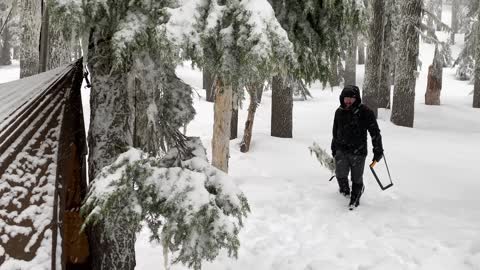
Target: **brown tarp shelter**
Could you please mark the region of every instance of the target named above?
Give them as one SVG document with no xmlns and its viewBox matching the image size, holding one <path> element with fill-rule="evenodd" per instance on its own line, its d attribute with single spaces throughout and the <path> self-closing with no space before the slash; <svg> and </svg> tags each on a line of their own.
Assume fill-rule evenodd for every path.
<svg viewBox="0 0 480 270">
<path fill-rule="evenodd" d="M 87 190 L 85 160 L 87 151 L 80 90 L 82 82 L 82 62 L 80 60 L 69 65 L 30 77 L 0 85 L 0 270 L 9 269 L 88 269 L 88 243 L 86 235 L 79 231 L 82 221 L 78 211 Z"/>
</svg>

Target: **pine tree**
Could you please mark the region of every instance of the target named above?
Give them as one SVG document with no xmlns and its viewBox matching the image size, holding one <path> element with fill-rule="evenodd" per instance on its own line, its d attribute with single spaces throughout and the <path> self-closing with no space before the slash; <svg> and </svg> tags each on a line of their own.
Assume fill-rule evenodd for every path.
<svg viewBox="0 0 480 270">
<path fill-rule="evenodd" d="M 214 96 L 213 94 L 214 78 L 213 74 L 205 67 L 202 74 L 203 76 L 203 89 L 205 89 L 206 93 L 206 100 L 210 102 L 213 102 Z"/>
<path fill-rule="evenodd" d="M 383 34 L 383 38 L 382 59 L 380 79 L 379 85 L 378 98 L 378 108 L 390 108 L 390 92 L 393 81 L 392 73 L 393 69 L 395 55 L 394 51 L 393 24 L 393 17 L 395 4 L 394 0 L 385 1 L 385 12 Z"/>
<path fill-rule="evenodd" d="M 271 136 L 283 138 L 293 138 L 293 91 L 292 86 L 294 78 L 288 77 L 274 76 L 272 80 L 272 93 Z"/>
<path fill-rule="evenodd" d="M 55 0 L 50 0 L 48 3 L 49 19 L 48 28 L 49 32 L 48 37 L 48 45 L 47 69 L 49 70 L 70 63 L 72 60 L 72 53 L 73 49 L 71 41 L 75 31 L 80 22 L 78 21 L 72 22 L 73 17 L 66 9 L 55 4 Z M 71 21 L 66 25 L 65 21 Z"/>
<path fill-rule="evenodd" d="M 455 34 L 457 33 L 458 29 L 459 18 L 458 17 L 459 10 L 460 0 L 452 0 L 451 13 L 451 35 L 450 40 L 451 44 L 455 44 Z"/>
<path fill-rule="evenodd" d="M 399 39 L 404 42 L 399 42 L 396 61 L 395 76 L 395 83 L 391 119 L 394 124 L 409 127 L 413 127 L 414 117 L 414 107 L 416 76 L 416 70 L 419 47 L 419 34 L 417 30 L 420 26 L 421 22 L 421 16 L 422 0 L 406 0 L 399 3 L 401 12 L 402 22 L 399 28 Z"/>
<path fill-rule="evenodd" d="M 477 12 L 476 34 L 475 36 L 476 42 L 475 40 L 476 44 L 475 49 L 476 47 L 475 56 L 475 71 L 474 88 L 473 107 L 476 108 L 480 108 L 480 7 L 478 7 Z"/>
<path fill-rule="evenodd" d="M 286 89 L 302 81 L 308 84 L 315 80 L 319 80 L 325 83 L 330 81 L 332 85 L 338 85 L 341 78 L 338 78 L 338 74 L 341 69 L 339 65 L 339 56 L 344 48 L 342 47 L 345 40 L 346 26 L 352 22 L 358 23 L 358 11 L 353 9 L 350 1 L 321 1 L 309 0 L 305 1 L 295 0 L 269 0 L 275 10 L 276 16 L 283 28 L 287 31 L 289 39 L 293 42 L 298 65 L 282 78 L 275 78 L 272 82 L 272 111 L 271 132 L 272 136 L 285 137 L 291 137 L 293 133 L 291 129 L 294 125 L 290 122 L 286 123 L 282 121 L 291 121 L 293 109 L 293 98 L 289 96 L 279 97 L 274 95 L 289 95 L 293 93 L 292 89 Z M 284 103 L 278 104 L 273 104 L 277 101 Z M 285 89 L 277 89 L 283 86 Z"/>
<path fill-rule="evenodd" d="M 364 104 L 374 111 L 375 115 L 377 115 L 379 90 L 380 86 L 381 78 L 382 55 L 383 41 L 384 11 L 385 9 L 383 0 L 372 0 L 370 7 L 372 10 L 372 18 L 369 23 L 368 42 L 368 49 L 367 60 L 365 70 L 365 80 L 363 88 L 362 99 Z"/>
<path fill-rule="evenodd" d="M 184 6 L 195 7 L 199 20 L 193 21 L 183 16 L 171 16 L 175 19 L 167 24 L 167 32 L 175 43 L 182 47 L 186 57 L 203 66 L 208 66 L 216 75 L 214 130 L 212 142 L 212 160 L 213 164 L 224 171 L 228 171 L 229 143 L 233 85 L 238 85 L 242 89 L 246 80 L 264 80 L 276 73 L 288 70 L 287 66 L 295 61 L 292 45 L 288 39 L 287 35 L 276 20 L 274 12 L 266 1 L 227 1 L 218 3 L 214 1 L 198 2 L 194 1 Z M 199 18 L 208 18 L 212 15 L 214 19 L 205 21 Z M 186 25 L 190 25 L 189 32 L 184 31 Z M 175 10 L 181 10 L 182 6 Z"/>
<path fill-rule="evenodd" d="M 20 17 L 22 32 L 21 36 L 20 67 L 20 78 L 27 77 L 39 73 L 39 45 L 41 22 L 41 1 L 33 0 L 24 0 L 20 2 Z"/>
<path fill-rule="evenodd" d="M 425 95 L 425 105 L 440 105 L 440 96 L 442 87 L 443 67 L 442 62 L 438 48 L 436 45 L 434 57 L 432 65 L 429 66 L 428 71 L 427 87 Z"/>
<path fill-rule="evenodd" d="M 249 150 L 252 137 L 252 133 L 254 121 L 255 113 L 257 108 L 259 104 L 257 98 L 257 92 L 263 92 L 264 81 L 257 82 L 247 83 L 246 88 L 249 94 L 250 104 L 249 102 L 247 121 L 246 119 L 244 133 L 242 141 L 240 145 L 240 151 L 244 153 L 248 152 Z"/>
<path fill-rule="evenodd" d="M 456 72 L 456 78 L 459 80 L 469 80 L 474 78 L 474 71 L 475 37 L 475 19 L 480 11 L 480 2 L 473 0 L 467 2 L 462 22 L 463 26 L 463 30 L 465 33 L 465 43 L 464 47 L 455 61 L 453 67 L 458 66 Z"/>
</svg>

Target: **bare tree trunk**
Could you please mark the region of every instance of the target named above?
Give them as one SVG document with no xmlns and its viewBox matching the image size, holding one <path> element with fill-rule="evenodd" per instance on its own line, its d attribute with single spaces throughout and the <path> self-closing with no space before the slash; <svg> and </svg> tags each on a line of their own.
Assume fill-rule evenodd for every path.
<svg viewBox="0 0 480 270">
<path fill-rule="evenodd" d="M 426 16 L 427 34 L 427 36 L 431 37 L 435 35 L 435 30 L 434 21 L 432 17 L 430 16 Z M 437 1 L 435 0 L 427 0 L 426 3 L 425 9 L 433 14 L 435 13 L 435 9 L 434 7 L 436 3 L 433 1 Z M 432 40 L 428 38 L 427 39 L 423 39 L 424 42 L 430 44 L 432 43 Z"/>
<path fill-rule="evenodd" d="M 364 42 L 361 38 L 361 40 L 358 40 L 358 64 L 360 65 L 364 65 L 365 63 L 365 47 Z"/>
<path fill-rule="evenodd" d="M 234 89 L 233 91 L 232 104 L 232 110 L 231 125 L 230 140 L 236 139 L 238 136 L 238 116 L 239 100 L 238 89 Z"/>
<path fill-rule="evenodd" d="M 455 44 L 455 35 L 458 31 L 458 27 L 459 19 L 458 21 L 459 5 L 459 0 L 452 0 L 451 17 L 451 43 L 452 45 Z"/>
<path fill-rule="evenodd" d="M 390 96 L 392 81 L 392 74 L 393 52 L 392 41 L 393 43 L 392 31 L 391 8 L 385 11 L 385 20 L 383 32 L 383 38 L 382 59 L 380 79 L 379 87 L 378 104 L 378 108 L 390 108 Z M 390 1 L 388 4 L 392 4 Z"/>
<path fill-rule="evenodd" d="M 392 107 L 391 122 L 400 126 L 413 127 L 414 119 L 414 109 L 417 59 L 419 48 L 419 35 L 416 29 L 420 28 L 422 0 L 405 0 L 400 3 L 401 7 L 401 16 L 403 19 L 400 26 L 400 35 L 399 40 L 409 42 L 399 42 L 399 46 L 396 60 L 395 88 Z"/>
<path fill-rule="evenodd" d="M 283 78 L 279 76 L 274 76 L 272 80 L 272 102 L 271 125 L 271 136 L 285 138 L 292 138 L 293 115 L 293 91 L 291 86 L 289 83 L 287 78 Z"/>
<path fill-rule="evenodd" d="M 72 51 L 75 51 L 72 43 L 72 39 L 73 31 L 70 31 L 70 33 L 66 33 L 64 29 L 64 22 L 59 20 L 56 16 L 50 16 L 49 25 L 50 23 L 49 31 L 50 31 L 48 39 L 49 39 L 48 57 L 47 64 L 47 69 L 49 70 L 68 64 L 72 61 Z"/>
<path fill-rule="evenodd" d="M 231 85 L 224 85 L 222 80 L 219 77 L 216 81 L 214 112 L 214 122 L 212 142 L 212 165 L 228 174 L 229 147 L 230 129 L 232 109 L 232 102 L 233 90 Z"/>
<path fill-rule="evenodd" d="M 11 53 L 10 55 L 11 48 L 11 44 L 10 44 L 12 36 L 9 29 L 8 25 L 6 25 L 2 33 L 0 38 L 2 41 L 3 46 L 0 46 L 0 65 L 10 65 L 11 63 Z"/>
<path fill-rule="evenodd" d="M 214 79 L 213 75 L 210 71 L 205 68 L 203 70 L 203 87 L 206 91 L 206 100 L 209 102 L 214 102 L 214 87 L 215 89 L 214 83 Z"/>
<path fill-rule="evenodd" d="M 480 108 L 480 11 L 478 14 L 478 18 L 477 23 L 475 41 L 476 45 L 475 56 L 475 62 L 474 81 L 474 86 L 473 107 L 476 108 Z"/>
<path fill-rule="evenodd" d="M 338 86 L 340 83 L 340 79 L 338 71 L 339 71 L 338 66 L 338 61 L 337 57 L 330 59 L 330 77 L 329 82 L 331 87 Z"/>
<path fill-rule="evenodd" d="M 20 13 L 22 34 L 21 35 L 20 68 L 20 78 L 27 77 L 39 73 L 39 50 L 40 32 L 42 15 L 41 12 L 41 2 L 37 0 L 23 0 L 21 3 L 21 9 Z"/>
<path fill-rule="evenodd" d="M 21 48 L 19 46 L 15 46 L 13 49 L 13 59 L 15 60 L 19 60 L 20 58 L 20 54 Z"/>
<path fill-rule="evenodd" d="M 356 85 L 356 69 L 357 47 L 357 35 L 356 30 L 349 38 L 347 48 L 345 63 L 345 69 L 344 84 L 347 85 Z"/>
<path fill-rule="evenodd" d="M 375 114 L 377 117 L 378 107 L 378 100 L 381 77 L 382 53 L 383 44 L 384 6 L 383 0 L 374 0 L 371 6 L 373 10 L 373 17 L 370 22 L 369 27 L 367 61 L 365 69 L 365 80 L 363 88 L 363 95 L 362 99 L 364 104 L 368 106 Z"/>
<path fill-rule="evenodd" d="M 252 135 L 255 113 L 258 106 L 257 99 L 256 97 L 258 92 L 263 91 L 263 82 L 259 83 L 253 83 L 246 86 L 248 92 L 250 97 L 250 104 L 249 104 L 247 120 L 245 123 L 245 128 L 243 137 L 242 141 L 240 145 L 240 151 L 244 153 L 248 152 L 250 147 Z"/>
<path fill-rule="evenodd" d="M 257 96 L 257 103 L 259 104 L 261 103 L 264 90 L 263 84 L 262 83 L 262 87 L 259 91 L 258 90 L 256 94 Z"/>
<path fill-rule="evenodd" d="M 435 54 L 432 65 L 429 66 L 428 73 L 427 87 L 425 95 L 425 105 L 440 105 L 440 97 L 442 86 L 442 72 L 443 74 L 442 61 L 439 54 L 438 47 L 437 45 L 435 49 Z"/>
<path fill-rule="evenodd" d="M 49 48 L 49 17 L 48 6 L 45 1 L 41 1 L 42 19 L 41 27 L 40 42 L 40 47 L 39 72 L 45 72 L 47 69 L 48 56 Z"/>
</svg>

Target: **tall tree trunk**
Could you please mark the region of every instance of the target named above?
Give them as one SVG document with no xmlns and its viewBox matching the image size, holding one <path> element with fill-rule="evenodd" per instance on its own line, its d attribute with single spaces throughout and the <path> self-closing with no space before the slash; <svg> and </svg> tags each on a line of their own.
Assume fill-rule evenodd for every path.
<svg viewBox="0 0 480 270">
<path fill-rule="evenodd" d="M 476 108 L 480 108 L 480 12 L 478 12 L 478 17 L 476 29 L 476 33 L 477 33 L 475 37 L 476 38 L 475 42 L 476 46 L 475 55 L 475 61 L 474 82 L 474 88 L 473 107 Z"/>
<path fill-rule="evenodd" d="M 212 73 L 208 70 L 205 67 L 203 70 L 203 87 L 206 91 L 206 100 L 209 102 L 214 102 L 214 92 L 215 88 L 214 83 L 214 77 Z"/>
<path fill-rule="evenodd" d="M 403 19 L 400 26 L 400 35 L 399 40 L 409 42 L 399 42 L 398 50 L 396 62 L 395 84 L 392 108 L 391 121 L 395 124 L 400 126 L 413 127 L 414 119 L 414 106 L 415 96 L 416 74 L 417 59 L 419 50 L 419 35 L 416 29 L 420 28 L 421 16 L 421 8 L 422 4 L 421 0 L 405 0 L 400 3 L 401 7 L 401 16 Z"/>
<path fill-rule="evenodd" d="M 2 45 L 0 51 L 0 65 L 10 65 L 11 63 L 11 53 L 10 55 L 11 47 L 11 40 L 12 36 L 9 29 L 8 25 L 6 25 L 1 35 Z"/>
<path fill-rule="evenodd" d="M 435 53 L 432 65 L 429 66 L 428 72 L 427 87 L 425 95 L 425 105 L 440 105 L 440 97 L 442 86 L 442 79 L 443 67 L 441 58 L 438 50 L 438 46 L 435 47 Z"/>
<path fill-rule="evenodd" d="M 128 82 L 124 72 L 112 71 L 113 55 L 113 47 L 111 43 L 113 34 L 99 29 L 92 33 L 88 53 L 91 57 L 88 64 L 93 83 L 91 90 L 90 102 L 91 106 L 91 118 L 89 132 L 89 171 L 90 179 L 93 180 L 103 167 L 112 163 L 118 156 L 133 145 L 133 123 L 134 118 L 129 103 Z M 117 214 L 106 217 L 101 221 L 94 225 L 89 226 L 87 231 L 91 250 L 92 270 L 98 270 L 112 269 L 117 270 L 135 270 L 135 230 L 127 225 L 129 217 L 122 215 L 120 201 L 112 207 L 119 209 Z"/>
<path fill-rule="evenodd" d="M 247 119 L 245 123 L 245 128 L 242 141 L 240 145 L 240 151 L 244 153 L 248 152 L 250 147 L 252 137 L 254 120 L 256 110 L 258 106 L 257 93 L 259 92 L 263 92 L 263 82 L 258 83 L 252 83 L 247 85 L 246 87 L 250 97 L 250 100 Z"/>
<path fill-rule="evenodd" d="M 15 60 L 19 60 L 20 58 L 20 54 L 21 50 L 20 46 L 14 46 L 13 49 L 13 59 Z"/>
<path fill-rule="evenodd" d="M 212 142 L 212 165 L 228 174 L 229 147 L 230 129 L 232 109 L 232 102 L 233 90 L 231 85 L 224 85 L 222 80 L 219 77 L 216 81 L 214 111 L 214 122 Z"/>
<path fill-rule="evenodd" d="M 20 68 L 20 78 L 27 77 L 39 73 L 39 48 L 41 24 L 42 15 L 41 12 L 41 2 L 37 0 L 23 0 L 20 5 L 21 5 L 20 17 L 22 33 L 21 34 Z"/>
<path fill-rule="evenodd" d="M 427 34 L 429 37 L 435 36 L 435 27 L 433 18 L 430 16 L 426 16 Z M 426 1 L 425 9 L 433 14 L 435 14 L 435 8 L 434 8 L 436 4 L 435 1 L 437 0 L 430 0 Z M 432 42 L 433 41 L 429 38 L 425 39 L 423 39 L 425 43 L 431 44 Z"/>
<path fill-rule="evenodd" d="M 382 59 L 380 79 L 379 87 L 378 104 L 378 108 L 390 108 L 390 96 L 392 81 L 392 74 L 393 52 L 392 41 L 393 43 L 392 31 L 391 8 L 385 10 L 385 19 L 383 33 L 383 38 Z M 392 0 L 387 3 L 392 5 Z"/>
<path fill-rule="evenodd" d="M 72 50 L 71 43 L 71 39 L 72 32 L 67 33 L 63 30 L 64 26 L 64 22 L 60 21 L 54 16 L 50 16 L 49 25 L 50 25 L 49 29 L 50 31 L 49 36 L 49 40 L 48 57 L 47 66 L 48 70 L 50 70 L 69 63 L 71 62 L 71 56 Z"/>
<path fill-rule="evenodd" d="M 285 138 L 292 138 L 293 120 L 293 91 L 291 85 L 288 81 L 289 79 L 278 76 L 274 76 L 272 80 L 272 100 L 271 123 L 271 136 Z"/>
<path fill-rule="evenodd" d="M 231 125 L 230 140 L 236 139 L 238 136 L 238 116 L 239 100 L 238 89 L 235 88 L 233 91 L 232 102 L 232 110 Z"/>
<path fill-rule="evenodd" d="M 264 90 L 263 83 L 262 86 L 260 90 L 256 92 L 257 102 L 259 104 L 261 103 Z"/>
<path fill-rule="evenodd" d="M 48 54 L 49 48 L 49 13 L 48 6 L 45 1 L 42 0 L 41 3 L 42 17 L 41 30 L 40 39 L 39 72 L 45 72 L 47 69 Z"/>
<path fill-rule="evenodd" d="M 358 40 L 358 64 L 360 65 L 364 65 L 365 63 L 365 47 L 364 42 L 361 38 L 361 40 Z"/>
<path fill-rule="evenodd" d="M 442 18 L 443 0 L 435 0 L 434 9 L 435 12 L 434 13 L 437 17 L 438 19 L 442 20 Z M 435 23 L 436 25 L 436 30 L 438 31 L 442 31 L 442 27 L 441 24 L 437 23 Z"/>
<path fill-rule="evenodd" d="M 365 80 L 363 88 L 363 103 L 373 110 L 376 116 L 378 109 L 378 100 L 381 77 L 382 53 L 383 44 L 384 6 L 383 0 L 373 0 L 371 7 L 373 11 L 373 17 L 369 24 L 368 45 L 367 60 L 365 70 Z"/>
<path fill-rule="evenodd" d="M 452 0 L 451 17 L 451 36 L 450 38 L 451 44 L 455 44 L 455 35 L 458 31 L 458 27 L 459 19 L 458 21 L 459 5 L 459 0 Z"/>
<path fill-rule="evenodd" d="M 357 35 L 356 31 L 354 31 L 349 38 L 347 48 L 345 63 L 345 69 L 344 84 L 347 85 L 356 85 L 356 69 L 357 47 Z"/>
<path fill-rule="evenodd" d="M 338 61 L 337 57 L 330 59 L 330 75 L 329 82 L 331 87 L 338 86 L 340 83 L 340 79 L 338 65 Z"/>
</svg>

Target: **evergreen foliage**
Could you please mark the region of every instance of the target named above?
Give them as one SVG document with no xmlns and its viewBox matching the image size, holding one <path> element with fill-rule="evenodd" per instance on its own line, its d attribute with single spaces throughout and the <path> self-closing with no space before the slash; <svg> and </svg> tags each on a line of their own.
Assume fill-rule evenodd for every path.
<svg viewBox="0 0 480 270">
<path fill-rule="evenodd" d="M 365 20 L 362 1 L 354 0 L 324 0 L 320 1 L 312 0 L 303 1 L 297 0 L 269 0 L 275 10 L 276 16 L 279 21 L 288 34 L 288 38 L 292 41 L 297 58 L 297 64 L 296 68 L 289 71 L 292 76 L 303 80 L 307 83 L 311 83 L 315 80 L 319 80 L 325 83 L 328 82 L 332 74 L 339 72 L 330 69 L 332 63 L 337 64 L 340 57 L 343 56 L 349 41 L 349 36 L 358 30 L 364 30 L 365 24 Z"/>
<path fill-rule="evenodd" d="M 465 43 L 464 47 L 455 61 L 453 66 L 457 66 L 456 74 L 456 78 L 460 80 L 472 80 L 472 83 L 474 78 L 473 74 L 475 65 L 474 60 L 475 49 L 477 45 L 475 43 L 475 30 L 476 25 L 480 24 L 476 18 L 480 12 L 480 2 L 473 0 L 467 2 L 467 4 L 464 8 L 462 19 L 462 29 L 465 33 Z"/>
<path fill-rule="evenodd" d="M 171 148 L 163 157 L 154 157 L 134 148 L 120 155 L 114 163 L 104 168 L 94 181 L 82 210 L 86 218 L 86 224 L 98 222 L 105 216 L 111 215 L 111 211 L 118 211 L 120 204 L 123 217 L 129 217 L 128 226 L 139 232 L 145 220 L 151 233 L 151 240 L 161 241 L 164 248 L 175 253 L 174 263 L 180 262 L 194 269 L 201 269 L 203 260 L 213 260 L 224 247 L 230 256 L 237 257 L 239 245 L 238 233 L 243 224 L 243 219 L 250 210 L 246 198 L 227 175 L 210 165 L 207 160 L 205 150 L 198 138 L 185 138 L 181 145 Z"/>
</svg>

